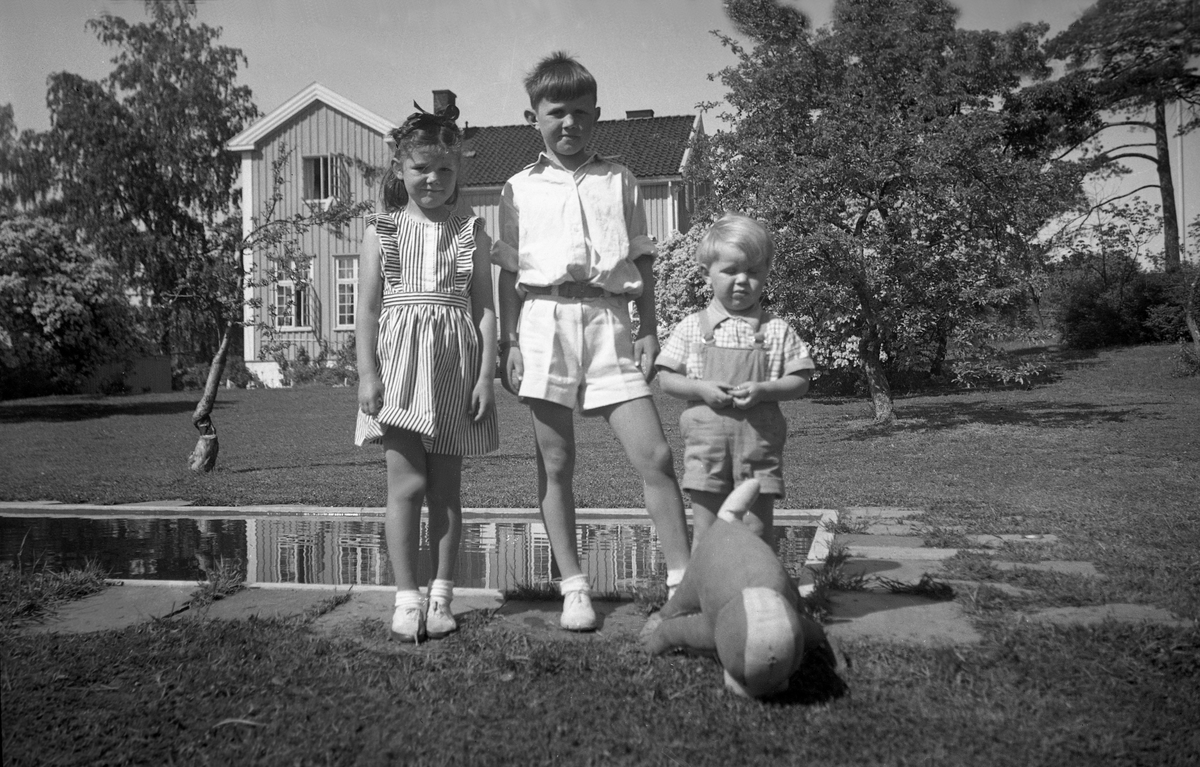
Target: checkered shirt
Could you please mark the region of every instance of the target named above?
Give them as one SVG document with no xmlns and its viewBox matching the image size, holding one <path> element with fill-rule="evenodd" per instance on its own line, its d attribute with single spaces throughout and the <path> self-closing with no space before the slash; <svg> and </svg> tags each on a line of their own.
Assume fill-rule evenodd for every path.
<svg viewBox="0 0 1200 767">
<path fill-rule="evenodd" d="M 767 379 L 772 380 L 803 370 L 815 368 L 808 346 L 787 322 L 765 311 L 755 317 L 736 317 L 728 315 L 721 307 L 712 305 L 701 312 L 709 312 L 716 346 L 730 348 L 752 348 L 761 321 L 764 334 L 764 345 L 767 355 Z M 703 339 L 698 312 L 688 316 L 675 327 L 656 361 L 656 365 L 694 379 L 700 379 Z"/>
</svg>

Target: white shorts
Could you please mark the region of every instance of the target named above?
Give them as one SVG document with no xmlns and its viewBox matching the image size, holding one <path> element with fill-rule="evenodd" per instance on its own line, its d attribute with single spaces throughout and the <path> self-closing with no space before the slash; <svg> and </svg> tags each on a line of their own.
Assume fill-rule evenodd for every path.
<svg viewBox="0 0 1200 767">
<path fill-rule="evenodd" d="M 563 406 L 587 411 L 647 396 L 652 393 L 633 357 L 632 327 L 627 296 L 616 296 L 592 299 L 578 299 L 550 296 L 530 295 L 524 300 L 519 327 L 519 343 L 525 373 L 519 388 L 519 397 L 547 400 Z"/>
</svg>

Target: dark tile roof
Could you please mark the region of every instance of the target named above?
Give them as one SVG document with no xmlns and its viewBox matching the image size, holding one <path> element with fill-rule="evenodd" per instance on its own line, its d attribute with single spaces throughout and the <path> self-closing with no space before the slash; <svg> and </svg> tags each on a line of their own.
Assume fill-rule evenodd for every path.
<svg viewBox="0 0 1200 767">
<path fill-rule="evenodd" d="M 629 167 L 638 178 L 643 179 L 659 176 L 679 176 L 695 116 L 667 116 L 603 121 L 597 124 L 590 147 L 594 151 L 606 156 L 614 156 L 617 161 Z M 498 186 L 536 159 L 543 146 L 540 136 L 534 128 L 528 125 L 469 128 L 466 132 L 461 183 L 465 186 Z"/>
</svg>

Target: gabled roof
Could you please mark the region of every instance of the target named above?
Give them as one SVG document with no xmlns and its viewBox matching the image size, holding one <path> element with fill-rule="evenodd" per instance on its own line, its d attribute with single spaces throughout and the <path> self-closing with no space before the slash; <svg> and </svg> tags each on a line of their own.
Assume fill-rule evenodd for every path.
<svg viewBox="0 0 1200 767">
<path fill-rule="evenodd" d="M 668 116 L 602 121 L 597 124 L 589 149 L 604 156 L 610 156 L 629 168 L 640 180 L 652 177 L 677 177 L 682 173 L 693 131 L 703 132 L 701 118 L 697 116 Z M 537 159 L 544 147 L 538 132 L 528 124 L 509 126 L 468 128 L 465 135 L 461 185 L 466 186 L 500 186 L 514 174 Z"/>
<path fill-rule="evenodd" d="M 598 122 L 589 149 L 602 155 L 612 157 L 629 168 L 640 179 L 659 177 L 678 177 L 685 166 L 692 134 L 704 132 L 700 116 L 667 116 L 663 117 L 639 117 Z M 532 126 L 522 125 L 483 127 L 467 127 L 465 137 L 461 183 L 465 186 L 500 186 L 518 171 L 536 160 L 543 147 L 539 134 Z M 230 151 L 243 152 L 254 151 L 259 143 L 315 102 L 320 102 L 386 137 L 397 124 L 363 108 L 321 85 L 314 82 L 228 141 L 226 146 Z"/>
<path fill-rule="evenodd" d="M 319 101 L 385 136 L 393 128 L 395 124 L 328 89 L 315 81 L 277 108 L 245 129 L 227 142 L 226 147 L 231 151 L 239 152 L 252 151 L 256 148 L 257 143 L 313 103 Z"/>
</svg>

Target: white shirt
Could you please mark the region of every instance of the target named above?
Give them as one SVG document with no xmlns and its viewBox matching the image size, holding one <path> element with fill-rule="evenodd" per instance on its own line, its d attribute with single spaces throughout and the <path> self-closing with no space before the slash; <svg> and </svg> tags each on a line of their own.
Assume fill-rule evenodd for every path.
<svg viewBox="0 0 1200 767">
<path fill-rule="evenodd" d="M 642 278 L 633 261 L 644 255 L 655 255 L 655 245 L 648 235 L 644 208 L 635 177 L 626 167 L 594 155 L 573 173 L 555 163 L 543 152 L 537 161 L 510 178 L 502 191 L 500 211 L 500 235 L 492 250 L 492 262 L 509 271 L 518 272 L 518 285 L 550 286 L 568 282 L 591 284 L 615 293 L 636 297 L 642 292 Z"/>
</svg>

